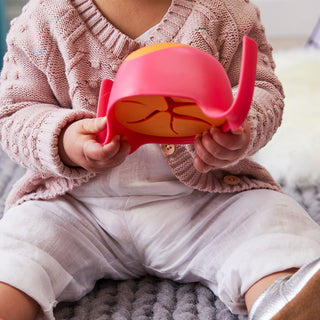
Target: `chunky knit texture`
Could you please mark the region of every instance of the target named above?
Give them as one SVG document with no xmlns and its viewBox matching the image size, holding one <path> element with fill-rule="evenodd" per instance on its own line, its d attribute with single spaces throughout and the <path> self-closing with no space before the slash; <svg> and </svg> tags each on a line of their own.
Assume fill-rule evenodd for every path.
<svg viewBox="0 0 320 320">
<path fill-rule="evenodd" d="M 58 138 L 61 131 L 68 123 L 81 119 L 95 116 L 100 83 L 105 78 L 113 79 L 123 59 L 134 50 L 146 45 L 162 42 L 179 42 L 197 47 L 215 56 L 222 64 L 226 70 L 236 94 L 241 62 L 241 38 L 246 34 L 257 42 L 259 49 L 257 77 L 253 103 L 248 119 L 251 129 L 251 142 L 243 159 L 228 167 L 202 174 L 196 171 L 192 164 L 194 150 L 192 145 L 181 145 L 173 155 L 167 157 L 167 161 L 173 172 L 182 182 L 194 188 L 212 192 L 231 192 L 257 188 L 267 188 L 280 190 L 266 170 L 248 158 L 268 142 L 280 124 L 283 106 L 283 94 L 281 85 L 275 75 L 271 47 L 266 40 L 263 26 L 261 25 L 257 8 L 247 0 L 173 0 L 171 6 L 159 25 L 150 35 L 148 40 L 144 43 L 133 40 L 115 28 L 100 12 L 91 0 L 31 0 L 25 7 L 21 16 L 14 20 L 7 39 L 8 47 L 1 76 L 0 97 L 0 130 L 2 147 L 14 161 L 27 168 L 27 173 L 15 186 L 8 199 L 7 208 L 30 199 L 51 199 L 89 180 L 95 175 L 80 168 L 69 168 L 61 162 L 58 152 Z M 238 175 L 241 179 L 240 183 L 234 186 L 224 183 L 223 177 L 229 173 Z"/>
</svg>

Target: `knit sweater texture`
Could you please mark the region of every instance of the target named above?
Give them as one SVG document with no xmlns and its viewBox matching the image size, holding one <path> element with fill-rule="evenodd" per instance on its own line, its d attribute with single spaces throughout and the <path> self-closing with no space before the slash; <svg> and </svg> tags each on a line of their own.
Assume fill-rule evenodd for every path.
<svg viewBox="0 0 320 320">
<path fill-rule="evenodd" d="M 4 65 L 1 75 L 0 98 L 0 130 L 2 147 L 14 161 L 27 168 L 26 174 L 16 183 L 7 200 L 7 208 L 35 199 L 52 199 L 86 182 L 96 175 L 81 168 L 72 168 L 64 165 L 59 156 L 58 141 L 62 129 L 71 122 L 81 119 L 95 117 L 100 84 L 103 79 L 108 78 L 113 80 L 122 61 L 133 51 L 144 46 L 162 42 L 177 42 L 194 46 L 216 57 L 226 70 L 235 95 L 239 78 L 243 36 L 247 35 L 256 41 L 259 49 L 257 73 L 254 97 L 248 119 L 251 130 L 251 139 L 248 149 L 240 160 L 226 167 L 212 170 L 207 173 L 199 173 L 193 166 L 194 150 L 193 145 L 178 145 L 175 152 L 171 155 L 166 156 L 168 164 L 175 175 L 181 182 L 193 188 L 210 192 L 234 192 L 258 188 L 266 188 L 280 191 L 280 187 L 263 167 L 253 161 L 249 158 L 268 142 L 276 131 L 281 122 L 284 96 L 281 85 L 274 72 L 275 65 L 272 56 L 272 48 L 266 39 L 264 28 L 260 21 L 259 10 L 247 0 L 173 0 L 169 9 L 158 26 L 149 34 L 149 38 L 143 43 L 132 39 L 118 30 L 104 17 L 91 0 L 31 0 L 24 8 L 21 15 L 12 21 L 7 39 L 8 51 L 4 58 Z M 239 183 L 232 185 L 225 182 L 225 175 L 237 175 L 240 179 Z"/>
</svg>

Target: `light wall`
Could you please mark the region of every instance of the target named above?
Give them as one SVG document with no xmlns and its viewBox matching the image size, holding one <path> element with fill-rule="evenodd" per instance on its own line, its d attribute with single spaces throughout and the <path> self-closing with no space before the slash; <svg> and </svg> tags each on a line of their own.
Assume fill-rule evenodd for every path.
<svg viewBox="0 0 320 320">
<path fill-rule="evenodd" d="M 262 21 L 266 28 L 267 35 L 271 43 L 275 43 L 278 45 L 282 43 L 282 45 L 289 44 L 287 45 L 294 44 L 303 45 L 308 39 L 312 31 L 320 17 L 320 0 L 250 0 L 260 8 Z"/>
</svg>

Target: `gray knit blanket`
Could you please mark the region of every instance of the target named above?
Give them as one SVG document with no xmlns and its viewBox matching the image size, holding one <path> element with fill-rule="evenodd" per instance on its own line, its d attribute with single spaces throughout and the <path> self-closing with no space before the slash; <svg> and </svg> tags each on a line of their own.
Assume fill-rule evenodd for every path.
<svg viewBox="0 0 320 320">
<path fill-rule="evenodd" d="M 55 310 L 55 315 L 57 320 L 136 320 L 145 320 L 150 319 L 159 320 L 244 320 L 246 317 L 232 315 L 226 307 L 209 289 L 198 283 L 183 284 L 148 276 L 143 278 L 124 281 L 101 280 L 97 282 L 94 290 L 77 302 L 65 302 L 58 304 Z M 318 185 L 312 185 L 300 187 L 296 186 L 284 185 L 284 190 L 303 205 L 315 220 L 320 224 L 320 194 Z M 24 170 L 9 160 L 5 154 L 0 150 L 0 217 L 3 211 L 5 198 L 14 182 L 23 174 Z"/>
</svg>

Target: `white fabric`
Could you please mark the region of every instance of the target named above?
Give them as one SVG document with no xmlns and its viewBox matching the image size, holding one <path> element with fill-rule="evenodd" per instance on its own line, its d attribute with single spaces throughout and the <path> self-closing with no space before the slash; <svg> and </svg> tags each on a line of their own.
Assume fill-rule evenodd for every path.
<svg viewBox="0 0 320 320">
<path fill-rule="evenodd" d="M 141 42 L 146 42 L 149 38 L 149 37 L 153 32 L 159 25 L 161 23 L 159 23 L 155 25 L 146 31 L 134 40 Z"/>
<path fill-rule="evenodd" d="M 251 285 L 264 276 L 274 272 L 293 267 L 298 267 L 320 256 L 320 229 L 296 202 L 283 194 L 266 190 L 256 190 L 235 194 L 210 194 L 193 190 L 179 183 L 169 170 L 158 146 L 149 145 L 142 147 L 120 166 L 82 186 L 65 196 L 51 201 L 37 201 L 29 202 L 8 211 L 0 222 L 0 281 L 6 282 L 21 289 L 40 303 L 47 319 L 53 319 L 52 307 L 59 301 L 78 299 L 92 289 L 96 280 L 101 278 L 124 279 L 150 274 L 185 282 L 199 281 L 211 288 L 234 313 L 246 313 L 242 296 Z"/>
</svg>

